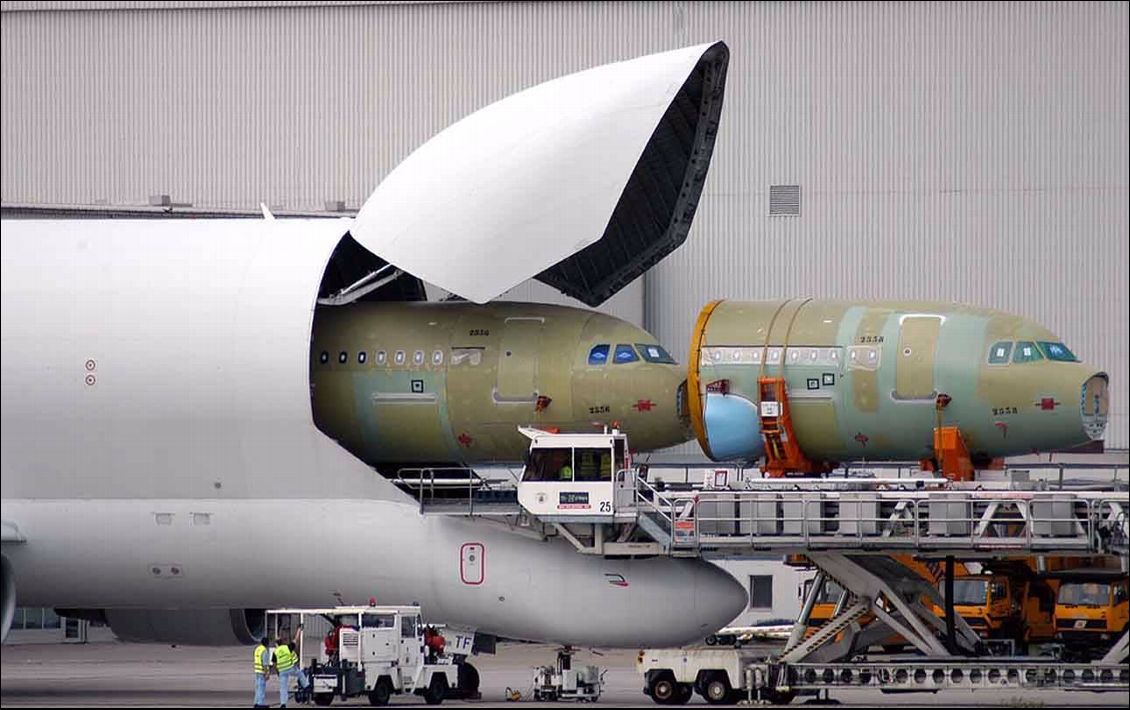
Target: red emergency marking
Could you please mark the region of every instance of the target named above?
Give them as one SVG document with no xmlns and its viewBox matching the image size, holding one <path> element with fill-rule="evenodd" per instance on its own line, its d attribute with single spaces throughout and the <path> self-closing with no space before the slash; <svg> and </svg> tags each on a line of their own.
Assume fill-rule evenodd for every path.
<svg viewBox="0 0 1130 710">
<path fill-rule="evenodd" d="M 999 421 L 993 423 L 1001 432 L 1003 437 L 1007 437 L 1008 424 L 1004 422 Z"/>
<path fill-rule="evenodd" d="M 853 439 L 862 445 L 866 446 L 869 440 L 869 437 L 862 433 L 858 433 Z"/>
<path fill-rule="evenodd" d="M 1060 403 L 1051 397 L 1045 397 L 1041 398 L 1038 404 L 1041 410 L 1049 411 L 1055 409 Z"/>
<path fill-rule="evenodd" d="M 457 441 L 463 446 L 468 448 L 472 445 L 473 439 L 466 432 L 462 432 L 457 438 Z"/>
<path fill-rule="evenodd" d="M 653 403 L 650 399 L 645 400 L 639 400 L 632 406 L 640 412 L 651 411 L 655 405 Z"/>
<path fill-rule="evenodd" d="M 605 573 L 605 576 L 610 585 L 622 588 L 629 587 L 629 583 L 621 574 L 611 573 Z"/>
</svg>

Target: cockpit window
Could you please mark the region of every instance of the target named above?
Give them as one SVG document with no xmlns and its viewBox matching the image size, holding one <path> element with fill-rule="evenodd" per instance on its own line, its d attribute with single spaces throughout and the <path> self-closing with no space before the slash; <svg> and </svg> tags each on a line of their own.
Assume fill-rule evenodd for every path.
<svg viewBox="0 0 1130 710">
<path fill-rule="evenodd" d="M 1045 358 L 1036 346 L 1034 342 L 1028 341 L 1018 341 L 1013 356 L 1013 363 L 1023 363 L 1042 360 Z"/>
<path fill-rule="evenodd" d="M 606 364 L 608 358 L 609 348 L 609 344 L 599 344 L 592 348 L 588 356 L 588 365 L 602 365 Z"/>
<path fill-rule="evenodd" d="M 655 344 L 640 344 L 636 343 L 636 348 L 645 361 L 651 363 L 674 364 L 676 363 L 662 346 Z"/>
<path fill-rule="evenodd" d="M 615 351 L 614 360 L 615 364 L 623 364 L 638 361 L 638 357 L 633 347 L 627 344 L 617 344 Z"/>
<path fill-rule="evenodd" d="M 1063 343 L 1043 341 L 1038 342 L 1040 348 L 1049 360 L 1065 362 L 1079 362 L 1078 358 Z"/>
<path fill-rule="evenodd" d="M 1011 341 L 1002 341 L 993 344 L 990 350 L 989 359 L 989 364 L 1008 364 L 1013 345 Z"/>
</svg>

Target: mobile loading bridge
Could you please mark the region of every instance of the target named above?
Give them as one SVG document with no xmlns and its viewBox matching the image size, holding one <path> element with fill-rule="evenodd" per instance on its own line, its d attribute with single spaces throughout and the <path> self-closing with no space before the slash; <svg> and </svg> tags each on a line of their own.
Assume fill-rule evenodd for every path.
<svg viewBox="0 0 1130 710">
<path fill-rule="evenodd" d="M 666 490 L 645 480 L 638 470 L 618 465 L 628 445 L 622 433 L 560 434 L 526 430 L 531 439 L 530 460 L 517 484 L 509 487 L 490 486 L 467 471 L 456 486 L 438 486 L 435 470 L 402 471 L 402 480 L 413 480 L 423 514 L 469 516 L 498 522 L 521 534 L 564 538 L 583 554 L 719 557 L 765 552 L 801 554 L 819 570 L 801 616 L 779 661 L 785 668 L 847 661 L 870 645 L 896 634 L 932 661 L 984 654 L 983 639 L 948 605 L 938 587 L 943 575 L 928 581 L 911 560 L 945 560 L 952 581 L 952 562 L 1032 556 L 1112 556 L 1120 558 L 1123 574 L 1130 566 L 1130 491 L 1106 483 L 1091 489 L 1049 490 L 1006 482 L 956 482 L 944 478 L 884 479 L 762 479 L 716 489 Z M 805 631 L 815 600 L 829 580 L 845 590 L 833 617 L 806 639 Z M 1109 665 L 1127 657 L 1128 636 L 1124 633 L 1102 661 Z"/>
<path fill-rule="evenodd" d="M 746 481 L 741 489 L 662 491 L 626 469 L 604 484 L 609 492 L 598 501 L 592 483 L 518 483 L 518 487 L 534 490 L 534 511 L 520 503 L 518 488 L 508 491 L 469 485 L 465 496 L 437 498 L 424 483 L 420 511 L 431 514 L 506 518 L 513 525 L 567 538 L 584 554 L 658 554 L 687 557 L 737 555 L 769 551 L 785 553 L 823 551 L 965 555 L 1104 554 L 1127 555 L 1130 535 L 1130 493 L 1124 490 L 1013 490 L 1006 484 L 953 483 L 940 479 L 838 479 Z"/>
</svg>

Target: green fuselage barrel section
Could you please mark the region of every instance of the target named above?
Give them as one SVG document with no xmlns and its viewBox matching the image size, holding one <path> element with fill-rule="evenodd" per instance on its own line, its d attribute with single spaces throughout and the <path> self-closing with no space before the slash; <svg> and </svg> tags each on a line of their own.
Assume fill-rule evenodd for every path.
<svg viewBox="0 0 1130 710">
<path fill-rule="evenodd" d="M 701 325 L 697 380 L 702 403 L 709 397 L 741 397 L 758 404 L 758 377 L 784 377 L 787 381 L 791 416 L 796 437 L 807 457 L 817 460 L 915 460 L 933 457 L 933 431 L 938 422 L 935 401 L 940 392 L 952 398 L 941 414 L 941 425 L 959 427 L 973 456 L 988 458 L 1070 448 L 1101 437 L 1107 414 L 1107 377 L 1079 362 L 1052 332 L 1027 319 L 993 310 L 958 305 L 923 302 L 854 303 L 812 300 L 719 303 Z M 710 454 L 709 418 L 698 416 L 696 433 Z M 726 427 L 714 417 L 715 432 Z"/>
<path fill-rule="evenodd" d="M 319 308 L 315 313 L 310 364 L 311 397 L 315 424 L 367 463 L 514 462 L 523 460 L 529 442 L 517 430 L 518 425 L 590 432 L 600 425 L 617 423 L 631 435 L 633 446 L 646 450 L 684 443 L 691 435 L 676 406 L 677 394 L 686 372 L 674 362 L 650 362 L 641 357 L 625 362 L 589 362 L 593 348 L 603 344 L 612 354 L 620 344 L 638 348 L 657 342 L 647 332 L 621 320 L 588 310 L 539 304 L 509 303 L 359 303 L 348 306 Z"/>
</svg>

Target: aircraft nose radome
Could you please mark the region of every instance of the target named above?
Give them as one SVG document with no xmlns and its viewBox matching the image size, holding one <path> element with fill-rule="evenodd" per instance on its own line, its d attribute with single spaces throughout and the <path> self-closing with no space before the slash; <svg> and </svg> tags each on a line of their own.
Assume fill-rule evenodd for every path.
<svg viewBox="0 0 1130 710">
<path fill-rule="evenodd" d="M 730 623 L 745 610 L 749 600 L 747 591 L 735 578 L 714 564 L 704 563 L 697 573 L 695 615 L 698 622 L 697 638 L 704 638 Z"/>
<path fill-rule="evenodd" d="M 643 583 L 639 591 L 644 595 L 635 600 L 633 611 L 635 618 L 630 623 L 635 640 L 643 647 L 676 647 L 700 641 L 729 623 L 745 609 L 749 598 L 742 586 L 730 575 L 715 565 L 704 560 L 676 560 L 655 558 L 646 562 L 633 577 Z"/>
</svg>

